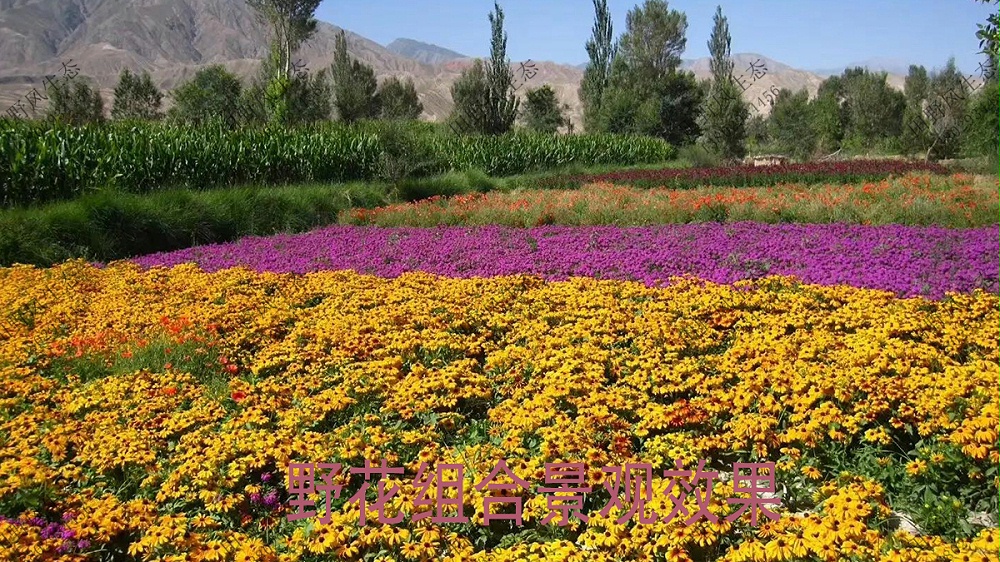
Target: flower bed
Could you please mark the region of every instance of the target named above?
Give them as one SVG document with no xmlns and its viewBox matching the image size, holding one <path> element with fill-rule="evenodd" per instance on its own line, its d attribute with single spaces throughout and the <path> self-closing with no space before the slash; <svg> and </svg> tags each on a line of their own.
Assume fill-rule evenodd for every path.
<svg viewBox="0 0 1000 562">
<path fill-rule="evenodd" d="M 693 169 L 675 168 L 655 170 L 633 170 L 590 175 L 562 176 L 545 179 L 539 182 L 539 187 L 544 188 L 580 186 L 589 183 L 605 182 L 643 187 L 663 187 L 673 189 L 686 189 L 708 185 L 718 185 L 744 187 L 772 185 L 778 183 L 845 183 L 878 181 L 892 175 L 903 175 L 910 172 L 923 171 L 939 174 L 948 174 L 947 169 L 939 164 L 920 161 L 888 160 L 854 160 L 839 162 L 816 162 L 762 166 L 747 165 Z"/>
<path fill-rule="evenodd" d="M 434 197 L 416 202 L 371 209 L 355 209 L 341 213 L 340 222 L 363 225 L 424 227 L 442 225 L 470 225 L 499 224 L 507 226 L 527 227 L 545 224 L 580 225 L 605 224 L 630 225 L 663 224 L 712 221 L 725 222 L 751 221 L 771 223 L 791 222 L 808 223 L 851 222 L 861 224 L 897 224 L 972 227 L 995 225 L 1000 207 L 998 182 L 975 179 L 970 175 L 937 176 L 913 175 L 876 182 L 835 185 L 782 184 L 763 187 L 712 187 L 683 190 L 659 188 L 645 189 L 604 183 L 587 185 L 577 190 L 537 190 L 463 195 L 450 198 Z"/>
<path fill-rule="evenodd" d="M 708 223 L 629 228 L 552 226 L 523 229 L 500 227 L 444 227 L 432 229 L 335 226 L 304 234 L 246 238 L 234 243 L 199 247 L 138 258 L 134 261 L 147 267 L 193 262 L 210 271 L 241 265 L 262 271 L 303 273 L 308 271 L 350 269 L 392 278 L 410 270 L 460 277 L 535 274 L 550 279 L 584 276 L 641 281 L 653 285 L 667 282 L 672 276 L 691 275 L 722 284 L 771 275 L 794 275 L 809 283 L 883 289 L 903 295 L 923 295 L 939 299 L 946 291 L 998 290 L 1000 228 L 956 229 L 929 227 L 732 223 Z"/>
<path fill-rule="evenodd" d="M 825 560 L 995 560 L 999 534 L 970 523 L 972 511 L 996 516 L 1000 361 L 996 332 L 1000 299 L 982 292 L 941 301 L 896 298 L 888 293 L 843 287 L 804 286 L 784 277 L 727 286 L 686 280 L 664 288 L 588 279 L 549 283 L 536 278 L 446 279 L 419 273 L 388 280 L 343 271 L 300 276 L 235 270 L 205 273 L 192 266 L 147 270 L 124 262 L 100 269 L 76 261 L 50 269 L 23 267 L 0 270 L 0 309 L 8 312 L 0 339 L 0 513 L 15 520 L 0 519 L 0 560 L 168 559 L 289 561 L 350 560 Z M 536 488 L 511 492 L 524 502 L 524 525 L 482 524 L 484 493 L 474 486 L 503 457 L 518 476 L 535 482 L 547 462 L 583 462 L 589 467 L 649 463 L 658 469 L 707 458 L 707 469 L 723 472 L 735 461 L 770 460 L 782 492 L 779 522 L 616 522 L 626 505 L 601 516 L 599 492 L 585 508 L 589 523 L 541 524 L 550 509 Z M 292 462 L 338 462 L 360 467 L 365 459 L 405 469 L 387 480 L 400 491 L 387 514 L 404 516 L 398 525 L 360 524 L 355 501 L 336 501 L 329 525 L 289 520 L 287 465 Z M 451 463 L 466 466 L 464 508 L 469 524 L 439 524 L 413 517 L 418 488 L 411 483 L 422 464 Z M 732 514 L 733 483 L 716 482 L 706 508 L 720 518 Z M 654 476 L 650 507 L 663 514 L 671 510 L 665 478 Z M 893 511 L 911 516 L 927 536 L 893 530 Z M 360 480 L 344 481 L 343 499 L 360 490 Z M 600 470 L 587 472 L 587 483 L 601 489 Z"/>
</svg>

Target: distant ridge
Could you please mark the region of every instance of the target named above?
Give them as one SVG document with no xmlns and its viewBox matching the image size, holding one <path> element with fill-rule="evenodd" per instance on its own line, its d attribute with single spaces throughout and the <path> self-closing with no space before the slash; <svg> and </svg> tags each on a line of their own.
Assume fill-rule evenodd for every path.
<svg viewBox="0 0 1000 562">
<path fill-rule="evenodd" d="M 460 53 L 436 45 L 405 38 L 398 38 L 386 46 L 386 49 L 392 52 L 428 65 L 435 65 L 455 60 L 469 58 L 469 57 Z"/>
</svg>

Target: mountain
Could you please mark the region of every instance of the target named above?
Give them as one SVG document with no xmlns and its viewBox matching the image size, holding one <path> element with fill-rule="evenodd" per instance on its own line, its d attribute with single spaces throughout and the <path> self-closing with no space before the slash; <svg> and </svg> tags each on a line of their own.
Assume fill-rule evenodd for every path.
<svg viewBox="0 0 1000 562">
<path fill-rule="evenodd" d="M 159 89 L 171 90 L 208 65 L 221 63 L 245 80 L 255 76 L 268 50 L 269 32 L 243 0 L 0 0 L 0 112 L 41 86 L 46 75 L 61 75 L 63 63 L 75 65 L 81 75 L 93 79 L 100 88 L 109 110 L 120 71 L 126 67 L 134 71 L 149 71 Z M 442 47 L 405 39 L 395 40 L 388 48 L 347 30 L 348 47 L 351 54 L 373 67 L 380 80 L 392 75 L 413 80 L 424 109 L 423 119 L 438 121 L 444 119 L 452 109 L 450 88 L 461 72 L 472 64 L 472 59 Z M 574 66 L 545 61 L 534 61 L 536 74 L 519 89 L 520 96 L 529 88 L 550 84 L 561 102 L 570 105 L 569 116 L 578 129 L 583 118 L 578 92 L 585 65 Z M 749 85 L 744 97 L 752 103 L 772 86 L 815 91 L 822 79 L 818 74 L 798 70 L 759 55 L 735 54 L 737 74 L 759 58 L 767 72 Z M 316 34 L 296 53 L 310 71 L 331 65 L 338 26 L 320 21 Z M 708 57 L 683 63 L 700 78 L 708 78 Z M 516 83 L 520 74 L 520 61 L 512 61 Z"/>
<path fill-rule="evenodd" d="M 398 55 L 426 64 L 433 65 L 448 62 L 453 60 L 469 58 L 465 55 L 456 52 L 436 45 L 425 43 L 410 39 L 402 38 L 398 38 L 387 45 L 386 49 Z"/>
</svg>

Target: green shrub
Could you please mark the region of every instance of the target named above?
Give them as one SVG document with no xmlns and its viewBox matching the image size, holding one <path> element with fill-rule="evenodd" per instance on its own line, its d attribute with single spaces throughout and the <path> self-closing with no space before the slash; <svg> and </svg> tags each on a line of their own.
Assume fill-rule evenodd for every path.
<svg viewBox="0 0 1000 562">
<path fill-rule="evenodd" d="M 47 266 L 72 258 L 106 261 L 205 244 L 231 241 L 246 235 L 269 235 L 281 232 L 296 232 L 335 223 L 340 212 L 353 207 L 375 207 L 389 202 L 384 189 L 360 184 L 337 186 L 290 186 L 280 189 L 263 187 L 224 189 L 213 191 L 169 190 L 146 195 L 103 193 L 90 194 L 73 201 L 29 209 L 0 210 L 0 268 L 19 263 Z"/>
</svg>

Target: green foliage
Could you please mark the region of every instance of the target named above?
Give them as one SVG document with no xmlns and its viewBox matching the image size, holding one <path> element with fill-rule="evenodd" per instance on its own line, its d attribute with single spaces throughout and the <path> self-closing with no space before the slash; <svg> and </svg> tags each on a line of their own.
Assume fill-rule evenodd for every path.
<svg viewBox="0 0 1000 562">
<path fill-rule="evenodd" d="M 568 124 L 563 112 L 568 108 L 567 104 L 560 107 L 554 90 L 548 84 L 536 89 L 529 89 L 526 94 L 523 116 L 526 126 L 533 131 L 548 133 L 556 133 L 560 127 Z"/>
<path fill-rule="evenodd" d="M 844 132 L 842 110 L 836 92 L 824 91 L 822 85 L 817 97 L 810 101 L 810 108 L 813 118 L 813 125 L 816 132 L 818 149 L 825 153 L 831 153 L 841 148 Z"/>
<path fill-rule="evenodd" d="M 911 65 L 904 86 L 904 93 L 906 104 L 903 116 L 902 131 L 900 138 L 900 149 L 906 154 L 922 153 L 926 151 L 931 142 L 931 134 L 930 127 L 922 113 L 925 101 L 927 100 L 930 89 L 930 81 L 926 70 L 923 66 Z"/>
<path fill-rule="evenodd" d="M 770 134 L 768 120 L 759 114 L 754 114 L 747 122 L 746 131 L 747 129 L 747 144 L 749 152 L 756 152 L 764 149 L 764 147 L 770 144 L 772 140 Z M 811 111 L 809 116 L 812 117 Z"/>
<path fill-rule="evenodd" d="M 237 188 L 209 191 L 172 190 L 143 195 L 114 193 L 90 194 L 72 201 L 37 208 L 0 211 L 0 266 L 22 263 L 47 266 L 72 258 L 106 261 L 212 243 L 231 241 L 244 236 L 303 231 L 335 222 L 339 213 L 353 207 L 372 208 L 389 202 L 383 190 L 367 184 L 305 186 Z"/>
<path fill-rule="evenodd" d="M 617 46 L 613 41 L 613 27 L 610 12 L 607 5 L 607 0 L 593 0 L 595 11 L 595 21 L 592 31 L 592 36 L 585 45 L 589 58 L 589 64 L 585 70 L 579 93 L 584 109 L 584 128 L 589 132 L 599 131 L 598 122 L 604 92 L 608 86 L 611 78 L 612 63 L 616 56 Z"/>
<path fill-rule="evenodd" d="M 114 100 L 111 115 L 112 119 L 128 120 L 132 119 L 145 120 L 154 120 L 159 118 L 163 95 L 153 83 L 150 74 L 144 70 L 141 76 L 133 74 L 129 69 L 124 69 L 120 75 L 118 84 L 114 91 Z"/>
<path fill-rule="evenodd" d="M 513 76 L 506 53 L 507 35 L 503 28 L 504 14 L 498 3 L 494 3 L 494 11 L 489 14 L 492 34 L 491 43 L 491 57 L 485 69 L 488 97 L 487 110 L 485 116 L 485 127 L 483 133 L 495 135 L 503 134 L 511 130 L 517 117 L 519 106 L 519 101 L 513 91 Z"/>
<path fill-rule="evenodd" d="M 702 145 L 696 144 L 689 144 L 678 149 L 678 159 L 689 163 L 692 168 L 713 168 L 721 165 L 722 161 L 718 154 L 712 152 Z"/>
<path fill-rule="evenodd" d="M 399 122 L 388 122 L 380 127 L 379 142 L 381 151 L 379 177 L 398 190 L 400 182 L 411 175 L 433 168 L 438 162 L 433 150 L 431 143 L 425 142 L 413 128 Z"/>
<path fill-rule="evenodd" d="M 626 30 L 620 39 L 617 55 L 621 57 L 629 72 L 629 78 L 635 81 L 640 87 L 653 85 L 659 80 L 677 69 L 686 46 L 687 19 L 685 14 L 676 10 L 670 10 L 665 0 L 645 0 L 641 7 L 637 6 L 628 12 L 626 19 Z"/>
<path fill-rule="evenodd" d="M 184 186 L 202 189 L 223 185 L 255 183 L 278 184 L 303 181 L 347 181 L 373 177 L 378 159 L 378 143 L 376 135 L 328 125 L 306 129 L 273 128 L 265 129 L 234 129 L 216 124 L 198 127 L 183 127 L 154 123 L 111 123 L 104 126 L 48 126 L 39 123 L 16 122 L 0 129 L 0 166 L 8 172 L 0 176 L 0 203 L 4 206 L 73 198 L 93 189 L 110 188 L 132 192 L 143 192 L 175 186 Z"/>
<path fill-rule="evenodd" d="M 843 147 L 860 150 L 866 150 L 896 144 L 903 131 L 904 110 L 907 104 L 906 95 L 893 89 L 888 83 L 886 73 L 871 73 L 866 68 L 846 69 L 841 76 L 832 76 L 821 84 L 813 108 L 819 147 L 825 152 Z"/>
<path fill-rule="evenodd" d="M 310 38 L 316 31 L 318 22 L 313 16 L 321 0 L 247 0 L 248 5 L 255 10 L 259 21 L 270 25 L 273 33 L 272 52 L 276 72 L 288 80 L 292 78 L 292 57 L 304 41 Z"/>
<path fill-rule="evenodd" d="M 996 81 L 988 82 L 971 98 L 965 118 L 964 152 L 971 156 L 988 155 L 995 163 L 1000 153 L 1000 146 L 998 146 L 998 132 L 1000 132 L 1000 92 Z M 996 165 L 992 167 L 996 172 Z"/>
<path fill-rule="evenodd" d="M 170 94 L 174 101 L 174 106 L 167 113 L 171 121 L 195 125 L 225 121 L 233 112 L 233 108 L 238 106 L 241 98 L 242 84 L 240 80 L 221 65 L 213 65 L 197 72 L 194 77 L 174 90 Z"/>
<path fill-rule="evenodd" d="M 800 160 L 804 160 L 810 157 L 816 149 L 817 143 L 816 134 L 813 128 L 813 120 L 809 105 L 808 93 L 805 89 L 793 94 L 790 90 L 781 89 L 776 97 L 768 122 L 768 135 L 773 141 L 776 148 L 780 151 Z"/>
<path fill-rule="evenodd" d="M 698 120 L 705 96 L 692 72 L 679 71 L 669 74 L 659 82 L 656 95 L 659 99 L 659 121 L 657 130 L 649 133 L 660 137 L 675 146 L 680 146 L 694 143 L 701 133 Z"/>
<path fill-rule="evenodd" d="M 962 75 L 956 67 L 954 58 L 950 58 L 943 70 L 931 74 L 928 99 L 928 111 L 932 136 L 932 141 L 928 151 L 929 157 L 936 159 L 955 158 L 959 153 L 961 148 L 966 107 L 969 93 Z"/>
<path fill-rule="evenodd" d="M 377 94 L 378 84 L 373 68 L 357 60 L 353 60 L 348 52 L 346 34 L 342 31 L 337 35 L 334 61 L 331 67 L 331 75 L 333 83 L 334 103 L 339 119 L 347 123 L 351 123 L 359 120 L 376 118 L 380 113 L 380 101 Z"/>
<path fill-rule="evenodd" d="M 378 97 L 381 102 L 381 118 L 391 120 L 395 119 L 412 120 L 418 119 L 423 110 L 423 106 L 420 102 L 412 79 L 407 79 L 405 83 L 396 77 L 390 77 L 381 84 L 378 91 Z"/>
<path fill-rule="evenodd" d="M 704 111 L 699 122 L 703 141 L 710 150 L 728 159 L 742 158 L 746 153 L 746 122 L 749 117 L 749 110 L 742 97 L 742 93 L 732 77 L 733 64 L 730 57 L 730 48 L 731 40 L 726 19 L 722 14 L 721 5 L 715 12 L 713 29 L 708 45 L 711 55 L 712 81 Z"/>
<path fill-rule="evenodd" d="M 113 123 L 80 127 L 52 126 L 34 122 L 12 121 L 0 129 L 0 207 L 74 198 L 92 190 L 109 188 L 127 192 L 145 192 L 180 186 L 204 189 L 227 185 L 368 180 L 385 176 L 384 151 L 380 141 L 390 123 L 362 122 L 348 126 L 334 122 L 304 127 L 229 128 L 216 124 L 199 127 L 181 127 L 160 123 Z M 520 132 L 499 136 L 461 136 L 441 134 L 433 123 L 408 122 L 395 124 L 414 131 L 406 136 L 417 161 L 408 165 L 423 175 L 475 168 L 492 175 L 510 175 L 577 163 L 626 165 L 667 161 L 674 156 L 673 148 L 659 139 L 595 135 L 557 136 Z"/>
<path fill-rule="evenodd" d="M 99 123 L 104 121 L 103 102 L 98 88 L 79 76 L 63 84 L 52 84 L 47 89 L 47 95 L 50 101 L 50 106 L 45 118 L 51 121 L 74 125 L 81 125 L 91 123 Z"/>
<path fill-rule="evenodd" d="M 450 128 L 461 134 L 483 133 L 487 128 L 486 116 L 489 103 L 489 88 L 486 76 L 485 66 L 480 59 L 476 59 L 471 67 L 463 71 L 457 80 L 452 84 L 451 93 L 454 104 L 452 112 L 448 119 Z"/>
<path fill-rule="evenodd" d="M 986 64 L 987 72 L 995 83 L 997 79 L 998 63 L 1000 59 L 1000 16 L 995 5 L 992 12 L 988 17 L 985 24 L 977 24 L 978 28 L 976 35 L 980 40 L 981 53 L 986 55 Z M 977 0 L 981 3 L 988 4 L 1000 5 L 1000 0 Z"/>
</svg>

